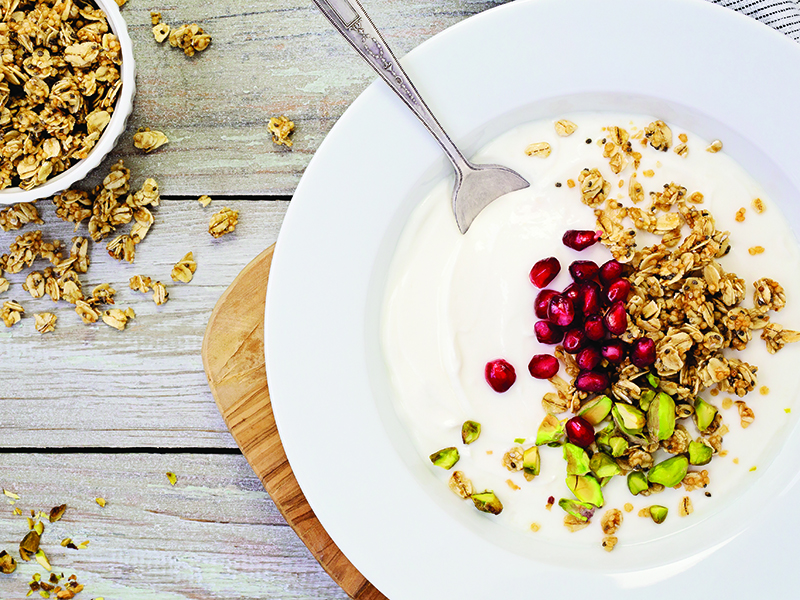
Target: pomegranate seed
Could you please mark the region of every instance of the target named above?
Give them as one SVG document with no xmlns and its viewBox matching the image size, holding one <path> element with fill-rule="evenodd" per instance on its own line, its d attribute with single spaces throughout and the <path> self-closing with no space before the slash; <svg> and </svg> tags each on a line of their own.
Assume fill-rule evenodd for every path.
<svg viewBox="0 0 800 600">
<path fill-rule="evenodd" d="M 605 326 L 612 335 L 621 335 L 627 330 L 627 315 L 624 302 L 620 300 L 612 304 L 605 313 L 603 320 Z"/>
<path fill-rule="evenodd" d="M 603 322 L 603 317 L 597 313 L 586 317 L 584 324 L 584 330 L 588 338 L 593 341 L 601 341 L 605 336 L 607 331 Z"/>
<path fill-rule="evenodd" d="M 601 281 L 607 285 L 621 277 L 623 269 L 621 263 L 614 259 L 612 259 L 602 265 L 599 273 Z"/>
<path fill-rule="evenodd" d="M 566 327 L 570 325 L 574 319 L 575 313 L 573 303 L 566 295 L 561 294 L 553 297 L 550 302 L 548 308 L 548 320 L 553 323 L 562 327 Z"/>
<path fill-rule="evenodd" d="M 562 293 L 564 295 L 568 297 L 572 302 L 574 307 L 575 306 L 579 305 L 582 292 L 580 284 L 572 283 L 566 287 Z"/>
<path fill-rule="evenodd" d="M 581 251 L 595 244 L 600 238 L 600 232 L 588 230 L 569 230 L 562 236 L 562 241 L 564 245 L 574 250 Z"/>
<path fill-rule="evenodd" d="M 591 346 L 585 348 L 578 353 L 575 358 L 577 365 L 583 370 L 591 371 L 598 366 L 602 359 L 601 351 L 595 347 Z"/>
<path fill-rule="evenodd" d="M 647 367 L 655 363 L 656 357 L 656 344 L 651 338 L 640 338 L 634 342 L 630 355 L 632 363 L 638 367 Z"/>
<path fill-rule="evenodd" d="M 547 318 L 547 311 L 551 298 L 559 293 L 549 289 L 543 289 L 537 294 L 534 305 L 535 314 L 537 318 L 543 319 Z"/>
<path fill-rule="evenodd" d="M 601 348 L 601 354 L 609 363 L 616 364 L 620 364 L 625 359 L 626 353 L 626 349 L 623 342 L 615 339 L 616 340 L 610 340 L 603 344 Z"/>
<path fill-rule="evenodd" d="M 568 353 L 575 354 L 587 346 L 588 340 L 583 330 L 575 328 L 569 330 L 564 334 L 563 341 L 563 347 Z"/>
<path fill-rule="evenodd" d="M 551 282 L 558 274 L 561 270 L 561 266 L 558 260 L 554 256 L 537 261 L 530 271 L 530 279 L 534 286 L 541 289 Z"/>
<path fill-rule="evenodd" d="M 533 377 L 539 379 L 548 379 L 556 374 L 559 369 L 559 365 L 558 361 L 554 356 L 546 354 L 534 355 L 528 366 L 528 370 Z"/>
<path fill-rule="evenodd" d="M 565 425 L 565 430 L 568 440 L 573 444 L 585 449 L 595 441 L 595 434 L 593 426 L 587 420 L 580 416 L 575 416 L 568 420 Z"/>
<path fill-rule="evenodd" d="M 599 393 L 605 390 L 609 387 L 610 381 L 609 377 L 606 373 L 598 371 L 581 371 L 574 381 L 574 385 L 576 389 L 583 391 Z"/>
<path fill-rule="evenodd" d="M 504 359 L 497 359 L 486 363 L 485 370 L 485 379 L 495 392 L 501 393 L 505 392 L 513 385 L 516 380 L 516 375 L 514 367 Z"/>
<path fill-rule="evenodd" d="M 600 293 L 599 286 L 594 282 L 585 282 L 580 286 L 581 292 L 578 305 L 586 316 L 600 312 Z"/>
<path fill-rule="evenodd" d="M 549 344 L 557 344 L 563 339 L 564 335 L 563 330 L 558 326 L 543 320 L 535 323 L 534 330 L 537 339 L 540 343 Z"/>
<path fill-rule="evenodd" d="M 606 290 L 606 294 L 608 301 L 612 304 L 618 301 L 627 301 L 628 293 L 630 292 L 631 286 L 630 282 L 625 279 L 620 278 L 609 284 Z"/>
<path fill-rule="evenodd" d="M 578 282 L 582 282 L 590 280 L 596 276 L 599 271 L 599 267 L 595 262 L 587 260 L 575 260 L 569 267 L 569 271 L 574 281 Z"/>
</svg>

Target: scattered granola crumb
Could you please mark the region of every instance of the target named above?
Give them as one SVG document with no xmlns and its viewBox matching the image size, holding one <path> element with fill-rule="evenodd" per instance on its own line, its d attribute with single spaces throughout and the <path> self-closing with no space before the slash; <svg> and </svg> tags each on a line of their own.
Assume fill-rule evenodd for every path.
<svg viewBox="0 0 800 600">
<path fill-rule="evenodd" d="M 488 455 L 492 455 L 493 453 L 493 451 L 491 450 L 487 450 L 486 453 Z"/>
<path fill-rule="evenodd" d="M 733 405 L 733 400 L 730 398 L 725 397 L 722 401 L 722 408 L 726 410 L 731 408 Z"/>
<path fill-rule="evenodd" d="M 691 500 L 687 495 L 681 499 L 679 506 L 679 514 L 683 517 L 687 516 L 693 512 L 693 506 Z"/>
<path fill-rule="evenodd" d="M 642 176 L 650 178 L 654 177 L 655 173 L 652 169 L 647 169 L 642 172 Z"/>
<path fill-rule="evenodd" d="M 115 308 L 104 311 L 102 314 L 102 319 L 104 323 L 120 331 L 124 330 L 129 320 L 134 317 L 133 311 L 129 308 L 124 311 L 118 308 Z"/>
<path fill-rule="evenodd" d="M 164 286 L 159 280 L 152 285 L 153 293 L 153 300 L 155 304 L 160 306 L 166 303 L 169 298 L 169 294 Z"/>
<path fill-rule="evenodd" d="M 533 522 L 530 526 L 531 531 L 536 532 L 540 531 L 541 527 L 539 523 Z"/>
<path fill-rule="evenodd" d="M 197 23 L 185 24 L 171 30 L 169 34 L 169 42 L 172 47 L 176 47 L 182 49 L 187 56 L 192 56 L 197 52 L 203 51 L 211 44 L 211 36 L 206 33 Z"/>
<path fill-rule="evenodd" d="M 129 281 L 129 286 L 131 290 L 137 291 L 141 293 L 147 293 L 151 288 L 152 282 L 150 278 L 146 276 L 140 275 L 136 275 L 131 277 Z"/>
<path fill-rule="evenodd" d="M 0 211 L 0 227 L 3 231 L 16 230 L 20 229 L 29 223 L 43 224 L 44 222 L 40 217 L 34 202 L 25 202 L 12 205 Z"/>
<path fill-rule="evenodd" d="M 567 514 L 563 520 L 564 525 L 568 530 L 572 532 L 576 532 L 586 527 L 590 524 L 590 521 L 582 521 L 571 515 Z"/>
<path fill-rule="evenodd" d="M 735 220 L 738 222 L 743 222 L 745 221 L 745 217 L 746 209 L 743 207 L 736 212 Z"/>
<path fill-rule="evenodd" d="M 743 401 L 736 401 L 736 403 L 740 417 L 740 424 L 743 429 L 746 429 L 749 425 L 753 423 L 754 419 L 754 413 L 752 409 Z"/>
<path fill-rule="evenodd" d="M 631 512 L 634 510 L 634 506 L 630 503 L 625 503 L 625 504 L 623 507 L 625 511 L 626 512 L 630 513 Z"/>
<path fill-rule="evenodd" d="M 614 536 L 607 536 L 603 538 L 602 545 L 603 549 L 610 553 L 613 549 L 618 542 L 618 538 Z"/>
<path fill-rule="evenodd" d="M 644 508 L 640 509 L 637 514 L 640 517 L 650 518 L 651 516 L 650 510 L 649 506 Z"/>
<path fill-rule="evenodd" d="M 765 205 L 764 201 L 760 198 L 755 198 L 752 202 L 752 206 L 756 213 L 760 214 L 764 212 L 765 210 Z"/>
<path fill-rule="evenodd" d="M 451 490 L 463 499 L 469 499 L 474 492 L 474 488 L 472 483 L 462 471 L 454 471 L 448 481 L 448 485 Z"/>
<path fill-rule="evenodd" d="M 784 412 L 788 414 L 791 413 L 791 408 L 788 408 L 788 407 L 784 409 Z"/>
<path fill-rule="evenodd" d="M 212 216 L 209 222 L 209 232 L 215 239 L 234 231 L 238 222 L 238 211 L 225 207 Z"/>
<path fill-rule="evenodd" d="M 719 390 L 716 388 L 714 388 L 710 391 L 710 395 L 716 397 L 718 394 L 719 396 Z"/>
<path fill-rule="evenodd" d="M 685 143 L 688 142 L 688 138 L 687 134 L 683 133 L 678 134 L 678 138 L 681 142 Z"/>
<path fill-rule="evenodd" d="M 0 309 L 0 315 L 6 327 L 11 327 L 21 320 L 22 316 L 25 312 L 23 307 L 15 301 L 11 300 L 3 303 L 2 311 Z"/>
<path fill-rule="evenodd" d="M 196 270 L 197 264 L 194 259 L 192 252 L 189 252 L 174 266 L 171 272 L 171 276 L 174 281 L 179 282 L 187 283 L 191 281 Z"/>
<path fill-rule="evenodd" d="M 603 532 L 607 535 L 615 534 L 622 523 L 623 519 L 622 513 L 617 509 L 609 509 L 603 516 L 601 520 L 601 525 Z"/>
<path fill-rule="evenodd" d="M 724 457 L 728 455 L 728 450 L 721 450 L 719 453 L 719 455 L 720 457 Z"/>
<path fill-rule="evenodd" d="M 674 152 L 678 155 L 682 157 L 684 157 L 688 155 L 688 146 L 685 144 L 679 144 L 674 148 Z"/>
<path fill-rule="evenodd" d="M 154 11 L 150 11 L 151 25 L 156 26 L 154 25 L 158 25 L 161 21 L 161 13 L 159 12 Z"/>
<path fill-rule="evenodd" d="M 2 277 L 0 277 L 0 293 L 4 293 L 8 290 L 10 286 L 10 282 L 6 279 Z"/>
<path fill-rule="evenodd" d="M 574 122 L 564 119 L 562 119 L 555 122 L 554 126 L 557 134 L 562 137 L 568 137 L 577 130 L 577 126 Z"/>
<path fill-rule="evenodd" d="M 506 479 L 506 484 L 514 491 L 521 489 L 519 486 L 514 483 L 511 479 Z"/>
<path fill-rule="evenodd" d="M 272 141 L 277 145 L 284 145 L 290 148 L 293 144 L 293 141 L 289 137 L 293 132 L 296 125 L 285 116 L 281 116 L 279 117 L 271 117 L 268 123 L 268 129 L 272 135 Z"/>
<path fill-rule="evenodd" d="M 732 461 L 733 463 L 738 465 L 739 463 L 739 458 L 737 457 L 738 458 L 733 458 Z"/>
<path fill-rule="evenodd" d="M 749 254 L 753 256 L 764 253 L 765 250 L 763 246 L 754 246 L 748 249 Z"/>
<path fill-rule="evenodd" d="M 712 153 L 716 153 L 722 150 L 723 146 L 722 142 L 719 140 L 715 140 L 711 142 L 711 143 L 706 149 L 706 151 Z"/>
<path fill-rule="evenodd" d="M 572 179 L 568 179 L 567 182 L 567 186 L 570 188 L 574 188 L 576 185 L 575 181 Z"/>
<path fill-rule="evenodd" d="M 688 198 L 689 201 L 695 203 L 700 204 L 704 202 L 704 195 L 700 192 L 693 192 Z"/>
<path fill-rule="evenodd" d="M 545 142 L 537 142 L 529 145 L 525 150 L 526 155 L 531 156 L 535 156 L 541 158 L 545 158 L 551 155 L 551 147 L 549 143 Z"/>
<path fill-rule="evenodd" d="M 752 466 L 749 470 L 749 472 L 753 472 L 757 470 L 757 466 Z"/>
<path fill-rule="evenodd" d="M 152 33 L 156 42 L 159 43 L 163 43 L 169 36 L 171 29 L 168 24 L 159 22 L 152 27 Z"/>
<path fill-rule="evenodd" d="M 211 203 L 212 199 L 207 195 L 203 195 L 198 198 L 198 202 L 201 206 L 205 208 L 206 207 Z"/>
<path fill-rule="evenodd" d="M 35 327 L 38 332 L 42 334 L 54 331 L 57 318 L 55 314 L 47 312 L 48 313 L 37 313 L 34 315 L 35 321 Z"/>
<path fill-rule="evenodd" d="M 670 128 L 661 120 L 658 120 L 651 123 L 645 127 L 644 132 L 646 138 L 654 149 L 665 152 L 672 146 L 672 133 Z"/>
<path fill-rule="evenodd" d="M 167 136 L 162 132 L 145 127 L 137 131 L 133 137 L 133 143 L 135 147 L 149 153 L 169 142 Z"/>
<path fill-rule="evenodd" d="M 770 390 L 767 386 L 761 386 L 759 389 L 759 393 L 762 395 L 768 395 Z"/>
</svg>

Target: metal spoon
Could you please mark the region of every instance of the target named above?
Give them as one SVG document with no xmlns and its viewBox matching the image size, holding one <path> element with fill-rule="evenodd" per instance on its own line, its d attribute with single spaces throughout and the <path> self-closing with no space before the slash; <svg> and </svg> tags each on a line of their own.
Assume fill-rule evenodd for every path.
<svg viewBox="0 0 800 600">
<path fill-rule="evenodd" d="M 443 129 L 425 103 L 375 26 L 357 0 L 313 0 L 325 16 L 356 50 L 359 54 L 384 80 L 389 86 L 404 102 L 428 129 L 450 159 L 456 171 L 456 179 L 453 195 L 452 205 L 457 225 L 462 234 L 466 232 L 477 215 L 494 200 L 508 193 L 528 187 L 529 183 L 515 171 L 498 165 L 474 165 L 466 159 Z"/>
</svg>

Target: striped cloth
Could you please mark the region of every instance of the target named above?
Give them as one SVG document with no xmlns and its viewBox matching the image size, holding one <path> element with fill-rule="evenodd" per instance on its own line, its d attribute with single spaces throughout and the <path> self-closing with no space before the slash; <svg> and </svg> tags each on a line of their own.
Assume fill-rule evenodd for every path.
<svg viewBox="0 0 800 600">
<path fill-rule="evenodd" d="M 709 0 L 720 5 L 735 10 L 760 21 L 787 35 L 800 43 L 800 0 Z"/>
</svg>

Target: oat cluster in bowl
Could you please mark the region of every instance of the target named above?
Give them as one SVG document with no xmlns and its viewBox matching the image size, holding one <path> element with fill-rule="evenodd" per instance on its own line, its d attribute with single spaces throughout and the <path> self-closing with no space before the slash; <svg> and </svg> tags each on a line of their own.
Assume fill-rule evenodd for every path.
<svg viewBox="0 0 800 600">
<path fill-rule="evenodd" d="M 106 14 L 89 2 L 65 0 L 17 0 L 0 4 L 0 133 L 3 141 L 0 153 L 0 189 L 16 186 L 26 191 L 40 185 L 88 156 L 111 119 L 116 99 L 122 87 L 120 72 L 122 53 L 119 39 L 111 31 Z"/>
</svg>

